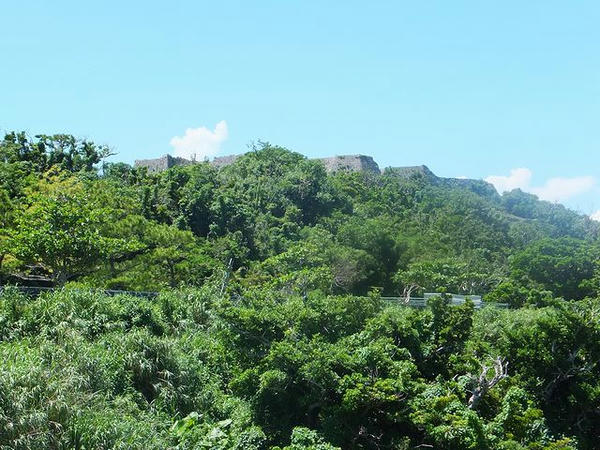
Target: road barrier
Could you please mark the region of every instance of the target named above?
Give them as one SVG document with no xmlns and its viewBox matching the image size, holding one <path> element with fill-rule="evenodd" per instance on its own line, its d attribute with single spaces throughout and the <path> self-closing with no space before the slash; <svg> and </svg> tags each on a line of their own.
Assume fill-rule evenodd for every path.
<svg viewBox="0 0 600 450">
<path fill-rule="evenodd" d="M 439 295 L 429 295 L 426 297 L 411 297 L 408 299 L 405 297 L 381 297 L 382 300 L 391 306 L 403 306 L 419 308 L 425 308 L 429 299 Z M 467 299 L 471 300 L 474 305 L 475 309 L 480 309 L 485 307 L 506 308 L 509 306 L 507 303 L 485 302 L 481 300 L 481 297 L 472 298 L 468 296 L 450 296 L 448 303 L 455 306 L 461 305 L 465 303 Z"/>
<path fill-rule="evenodd" d="M 429 299 L 435 297 L 440 296 L 440 294 L 425 294 L 427 297 L 411 297 L 408 299 L 405 297 L 381 297 L 381 300 L 389 306 L 395 306 L 421 308 L 425 308 Z M 483 302 L 479 296 L 467 296 L 448 294 L 448 303 L 452 305 L 457 306 L 465 303 L 468 299 L 472 301 L 476 309 L 480 309 L 485 307 L 508 308 L 508 304 L 504 303 L 488 302 Z M 85 292 L 100 292 L 108 296 L 125 295 L 147 298 L 154 298 L 158 296 L 159 292 L 116 290 L 67 288 L 70 290 Z M 20 286 L 16 286 L 0 286 L 0 293 L 6 289 L 15 289 L 27 295 L 34 296 L 38 296 L 43 293 L 50 292 L 64 288 Z"/>
<path fill-rule="evenodd" d="M 158 296 L 158 292 L 138 291 L 114 290 L 93 289 L 67 288 L 71 291 L 88 292 L 100 292 L 106 295 L 112 296 L 121 295 L 126 295 L 138 297 L 153 298 Z M 21 286 L 16 286 L 13 285 L 9 286 L 0 286 L 0 293 L 6 289 L 15 289 L 25 294 L 33 296 L 37 296 L 43 293 L 50 292 L 63 289 L 64 288 L 43 287 Z"/>
</svg>

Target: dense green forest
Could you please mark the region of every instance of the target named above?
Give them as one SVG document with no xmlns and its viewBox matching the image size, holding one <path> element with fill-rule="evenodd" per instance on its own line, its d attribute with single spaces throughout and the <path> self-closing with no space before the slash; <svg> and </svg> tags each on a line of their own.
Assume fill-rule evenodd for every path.
<svg viewBox="0 0 600 450">
<path fill-rule="evenodd" d="M 107 163 L 109 148 L 67 135 L 29 137 L 23 133 L 8 133 L 0 143 L 0 281 L 6 287 L 0 294 L 0 449 L 95 448 L 343 449 L 544 449 L 597 448 L 600 435 L 600 225 L 587 217 L 518 190 L 501 195 L 483 181 L 442 179 L 427 174 L 386 169 L 381 175 L 365 172 L 327 173 L 323 164 L 277 146 L 260 142 L 229 166 L 218 169 L 205 162 L 154 173 L 122 163 Z M 483 295 L 484 302 L 508 303 L 509 308 L 450 306 L 444 297 L 444 293 Z M 439 291 L 424 310 L 386 303 L 381 297 L 419 295 Z M 58 289 L 35 297 L 22 294 L 14 285 L 52 286 Z M 106 289 L 159 292 L 158 296 L 106 295 Z"/>
</svg>

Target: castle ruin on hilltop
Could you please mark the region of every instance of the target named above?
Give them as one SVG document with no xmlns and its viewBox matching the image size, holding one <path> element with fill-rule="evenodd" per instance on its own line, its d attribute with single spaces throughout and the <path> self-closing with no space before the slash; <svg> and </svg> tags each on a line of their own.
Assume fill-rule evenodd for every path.
<svg viewBox="0 0 600 450">
<path fill-rule="evenodd" d="M 378 165 L 371 156 L 359 155 L 341 155 L 343 156 L 338 156 L 316 159 L 323 163 L 328 173 L 329 172 L 345 171 L 362 172 L 368 172 L 379 173 L 381 172 Z"/>
<path fill-rule="evenodd" d="M 437 177 L 426 165 L 418 166 L 394 167 L 386 167 L 383 173 L 405 179 L 418 178 L 435 185 L 451 187 L 462 187 L 483 195 L 493 196 L 498 195 L 494 187 L 490 184 L 482 180 Z M 382 173 L 378 165 L 371 156 L 361 155 L 342 155 L 330 157 L 312 159 L 322 162 L 327 172 L 330 173 L 342 171 L 378 174 Z M 135 160 L 134 167 L 146 167 L 149 172 L 156 173 L 177 166 L 194 164 L 198 162 L 179 157 L 174 157 L 167 154 L 159 158 Z M 207 163 L 220 169 L 236 162 L 243 154 L 217 157 Z"/>
<path fill-rule="evenodd" d="M 153 173 L 163 171 L 175 166 L 179 166 L 192 164 L 195 162 L 181 157 L 174 157 L 168 154 L 158 158 L 148 159 L 135 160 L 134 167 L 143 167 L 147 168 L 149 172 Z"/>
<path fill-rule="evenodd" d="M 322 162 L 328 172 L 344 171 L 381 173 L 378 165 L 371 156 L 361 155 L 343 155 L 331 157 L 314 159 Z M 167 154 L 159 158 L 136 160 L 134 164 L 135 167 L 146 167 L 149 172 L 159 172 L 170 168 L 176 166 L 193 164 L 196 161 L 191 161 L 184 158 L 171 156 Z M 234 163 L 241 155 L 229 155 L 227 156 L 216 157 L 208 163 L 217 168 L 221 168 Z"/>
</svg>

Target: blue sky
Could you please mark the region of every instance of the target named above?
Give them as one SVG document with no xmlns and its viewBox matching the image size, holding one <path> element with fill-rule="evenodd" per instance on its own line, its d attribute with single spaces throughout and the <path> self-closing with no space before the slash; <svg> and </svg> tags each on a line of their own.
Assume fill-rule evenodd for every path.
<svg viewBox="0 0 600 450">
<path fill-rule="evenodd" d="M 439 176 L 490 177 L 501 189 L 518 186 L 587 213 L 600 211 L 600 4 L 596 1 L 369 1 L 224 1 L 136 2 L 26 1 L 3 2 L 0 8 L 0 131 L 25 130 L 32 134 L 67 132 L 113 146 L 122 162 L 169 153 L 208 155 L 239 153 L 258 138 L 313 156 L 362 153 L 371 155 L 383 166 L 426 164 Z"/>
</svg>

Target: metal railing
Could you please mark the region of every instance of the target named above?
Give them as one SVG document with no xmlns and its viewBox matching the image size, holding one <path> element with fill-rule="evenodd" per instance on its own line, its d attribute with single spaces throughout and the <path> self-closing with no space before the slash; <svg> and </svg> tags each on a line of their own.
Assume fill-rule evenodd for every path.
<svg viewBox="0 0 600 450">
<path fill-rule="evenodd" d="M 428 299 L 437 295 L 427 294 L 427 297 L 410 297 L 407 301 L 407 297 L 381 297 L 381 300 L 390 306 L 398 306 L 420 308 L 426 308 Z M 80 288 L 69 288 L 69 290 L 83 292 L 100 292 L 108 296 L 125 295 L 147 298 L 154 298 L 158 296 L 159 292 L 118 290 L 108 290 L 89 288 L 90 289 Z M 464 304 L 467 298 L 471 299 L 476 309 L 480 309 L 485 307 L 508 308 L 508 304 L 504 303 L 488 302 L 481 301 L 481 297 L 475 296 L 462 296 L 449 294 L 452 296 L 448 299 L 448 303 L 455 306 Z M 45 287 L 38 287 L 11 285 L 9 286 L 0 286 L 0 293 L 6 289 L 15 289 L 29 296 L 38 296 L 43 293 L 52 292 L 63 288 Z"/>
<path fill-rule="evenodd" d="M 158 292 L 138 291 L 116 290 L 109 290 L 89 288 L 90 289 L 80 288 L 69 288 L 70 291 L 83 292 L 100 292 L 108 296 L 125 295 L 148 298 L 153 298 L 158 296 Z M 0 293 L 6 289 L 15 289 L 27 295 L 34 296 L 38 296 L 43 293 L 51 292 L 62 289 L 64 288 L 44 287 L 20 286 L 11 285 L 9 286 L 0 286 Z"/>
<path fill-rule="evenodd" d="M 419 297 L 411 297 L 408 299 L 405 297 L 381 297 L 382 300 L 392 306 L 403 306 L 419 308 L 426 308 L 428 300 L 435 296 L 428 296 L 427 298 Z M 471 299 L 474 305 L 475 309 L 479 309 L 487 307 L 504 308 L 508 308 L 509 304 L 505 303 L 488 302 L 482 301 L 480 297 L 473 299 L 467 295 L 462 298 L 459 298 L 463 296 L 454 296 L 448 299 L 448 303 L 451 305 L 456 306 L 464 304 L 467 298 Z"/>
</svg>

